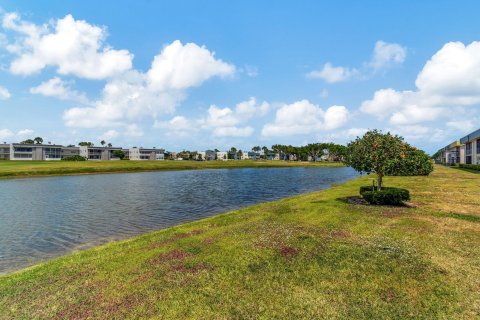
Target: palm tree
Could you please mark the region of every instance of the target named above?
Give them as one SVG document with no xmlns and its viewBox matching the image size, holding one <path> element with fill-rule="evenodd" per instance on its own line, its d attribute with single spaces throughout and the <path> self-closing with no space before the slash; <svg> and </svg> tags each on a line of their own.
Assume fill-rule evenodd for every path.
<svg viewBox="0 0 480 320">
<path fill-rule="evenodd" d="M 112 148 L 110 147 L 112 147 L 112 143 L 108 143 L 108 147 Z"/>
<path fill-rule="evenodd" d="M 103 146 L 106 144 L 105 140 L 103 140 L 99 143 Z"/>
<path fill-rule="evenodd" d="M 267 155 L 269 151 L 268 147 L 264 146 L 263 145 L 262 149 L 264 153 L 264 158 L 267 159 Z"/>
<path fill-rule="evenodd" d="M 228 153 L 228 159 L 236 159 L 237 157 L 237 149 L 235 147 L 231 147 L 230 151 Z"/>
</svg>

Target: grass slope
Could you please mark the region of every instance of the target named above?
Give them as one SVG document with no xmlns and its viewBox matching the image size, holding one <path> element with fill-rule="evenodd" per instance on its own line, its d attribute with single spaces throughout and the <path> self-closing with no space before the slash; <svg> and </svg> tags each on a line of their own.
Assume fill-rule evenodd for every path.
<svg viewBox="0 0 480 320">
<path fill-rule="evenodd" d="M 438 166 L 430 177 L 389 177 L 385 184 L 410 188 L 416 208 L 373 207 L 344 202 L 345 197 L 357 195 L 359 186 L 366 184 L 369 178 L 365 177 L 322 191 L 255 206 L 66 256 L 29 269 L 0 278 L 0 318 L 32 319 L 52 318 L 63 319 L 96 318 L 227 319 L 471 319 L 480 317 L 480 176 Z"/>
<path fill-rule="evenodd" d="M 90 174 L 103 173 L 135 172 L 148 171 L 175 170 L 212 169 L 230 168 L 295 167 L 326 166 L 341 166 L 344 164 L 338 163 L 317 162 L 319 163 L 281 161 L 264 161 L 243 160 L 241 161 L 82 161 L 78 162 L 60 161 L 0 161 L 0 178 L 11 178 L 60 175 Z"/>
</svg>

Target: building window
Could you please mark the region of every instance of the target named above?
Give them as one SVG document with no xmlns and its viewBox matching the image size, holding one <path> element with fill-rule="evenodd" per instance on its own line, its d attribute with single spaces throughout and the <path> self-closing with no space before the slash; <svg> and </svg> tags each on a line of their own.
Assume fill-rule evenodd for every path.
<svg viewBox="0 0 480 320">
<path fill-rule="evenodd" d="M 472 150 L 472 144 L 473 143 L 470 142 L 466 143 L 466 154 L 469 155 L 471 154 Z"/>
<path fill-rule="evenodd" d="M 480 139 L 476 140 L 476 153 L 479 154 L 480 154 Z"/>
</svg>

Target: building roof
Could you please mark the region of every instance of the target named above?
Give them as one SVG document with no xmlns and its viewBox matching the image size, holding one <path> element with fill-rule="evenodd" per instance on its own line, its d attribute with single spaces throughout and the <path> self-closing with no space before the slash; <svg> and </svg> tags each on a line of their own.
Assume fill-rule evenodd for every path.
<svg viewBox="0 0 480 320">
<path fill-rule="evenodd" d="M 50 147 L 63 148 L 63 146 L 62 145 L 48 144 L 27 144 L 17 143 L 13 143 L 11 144 L 16 146 L 33 147 Z"/>
<path fill-rule="evenodd" d="M 480 138 L 480 129 L 477 130 L 467 135 L 460 139 L 460 143 L 463 144 L 472 140 Z"/>
</svg>

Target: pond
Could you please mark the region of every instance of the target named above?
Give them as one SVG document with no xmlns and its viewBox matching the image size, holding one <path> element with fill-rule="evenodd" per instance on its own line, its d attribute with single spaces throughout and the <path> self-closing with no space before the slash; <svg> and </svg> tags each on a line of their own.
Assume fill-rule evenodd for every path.
<svg viewBox="0 0 480 320">
<path fill-rule="evenodd" d="M 151 172 L 57 177 L 5 180 L 0 180 L 0 274 L 20 269 L 36 263 L 74 251 L 187 222 L 257 203 L 270 201 L 298 194 L 327 188 L 335 183 L 340 183 L 358 176 L 353 169 L 346 167 L 319 167 L 315 168 L 255 168 Z"/>
</svg>

